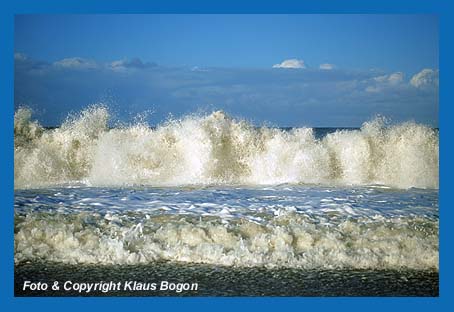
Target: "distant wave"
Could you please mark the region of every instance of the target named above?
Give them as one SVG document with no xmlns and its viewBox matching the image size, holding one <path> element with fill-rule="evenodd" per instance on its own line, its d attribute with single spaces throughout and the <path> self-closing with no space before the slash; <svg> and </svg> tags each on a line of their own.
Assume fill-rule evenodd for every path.
<svg viewBox="0 0 454 312">
<path fill-rule="evenodd" d="M 107 108 L 102 106 L 92 106 L 66 121 L 58 128 L 47 130 L 31 119 L 31 111 L 22 107 L 16 111 L 14 120 L 15 168 L 15 189 L 36 188 L 77 183 L 93 186 L 132 186 L 136 185 L 167 186 L 225 184 L 230 185 L 256 185 L 290 183 L 333 185 L 363 185 L 378 184 L 399 188 L 439 188 L 439 139 L 438 132 L 426 126 L 410 122 L 386 127 L 382 119 L 375 119 L 364 124 L 360 130 L 340 130 L 317 139 L 312 128 L 297 128 L 287 131 L 266 127 L 256 128 L 246 121 L 233 119 L 219 111 L 203 116 L 190 115 L 178 120 L 170 120 L 153 129 L 141 123 L 126 127 L 108 129 L 109 114 Z"/>
</svg>

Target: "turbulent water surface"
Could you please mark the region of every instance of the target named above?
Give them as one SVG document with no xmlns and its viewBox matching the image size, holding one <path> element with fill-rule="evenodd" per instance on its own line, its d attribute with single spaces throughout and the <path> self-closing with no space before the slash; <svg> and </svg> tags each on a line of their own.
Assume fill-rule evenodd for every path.
<svg viewBox="0 0 454 312">
<path fill-rule="evenodd" d="M 94 276 L 109 272 L 114 279 L 131 275 L 148 276 L 137 272 L 156 272 L 148 278 L 179 272 L 181 278 L 192 272 L 212 290 L 199 293 L 209 295 L 438 295 L 438 131 L 415 123 L 387 126 L 380 118 L 365 124 L 361 129 L 324 130 L 307 128 L 280 129 L 265 127 L 257 128 L 244 121 L 235 120 L 220 112 L 205 116 L 190 116 L 151 128 L 143 124 L 109 128 L 107 109 L 93 106 L 55 129 L 45 129 L 31 119 L 30 111 L 21 108 L 15 114 L 15 245 L 16 283 L 30 276 L 39 277 L 43 266 L 61 277 L 60 269 L 73 277 L 81 277 L 80 270 Z M 259 279 L 264 286 L 276 283 L 276 275 L 287 287 L 279 291 L 246 287 L 248 281 Z M 220 281 L 232 279 L 230 292 Z M 245 276 L 243 284 L 235 277 Z M 405 290 L 389 285 L 401 285 Z"/>
</svg>

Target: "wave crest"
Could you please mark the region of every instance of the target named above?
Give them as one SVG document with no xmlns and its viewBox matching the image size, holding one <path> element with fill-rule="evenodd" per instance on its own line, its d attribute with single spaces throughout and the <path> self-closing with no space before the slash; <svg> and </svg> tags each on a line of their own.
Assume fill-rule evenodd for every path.
<svg viewBox="0 0 454 312">
<path fill-rule="evenodd" d="M 14 122 L 15 144 L 15 188 L 35 188 L 76 183 L 82 183 L 92 186 L 127 186 L 140 185 L 163 186 L 200 185 L 214 184 L 247 185 L 293 183 L 333 185 L 362 185 L 379 184 L 400 188 L 420 187 L 425 188 L 439 188 L 439 141 L 438 132 L 426 126 L 410 122 L 388 126 L 379 118 L 364 124 L 360 130 L 340 130 L 317 139 L 312 128 L 295 128 L 289 131 L 265 127 L 257 128 L 245 121 L 234 119 L 219 111 L 203 116 L 187 116 L 179 120 L 170 120 L 153 129 L 142 123 L 113 129 L 108 129 L 109 113 L 105 106 L 92 106 L 67 120 L 61 127 L 51 130 L 45 130 L 35 121 L 31 121 L 31 111 L 22 108 L 16 111 Z"/>
</svg>

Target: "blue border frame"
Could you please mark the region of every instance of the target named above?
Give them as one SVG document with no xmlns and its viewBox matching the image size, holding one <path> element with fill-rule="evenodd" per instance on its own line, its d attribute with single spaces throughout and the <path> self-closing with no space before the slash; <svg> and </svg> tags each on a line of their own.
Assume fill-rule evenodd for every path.
<svg viewBox="0 0 454 312">
<path fill-rule="evenodd" d="M 450 118 L 454 101 L 454 88 L 449 85 L 454 83 L 453 50 L 454 15 L 453 4 L 446 0 L 339 0 L 297 1 L 283 0 L 271 2 L 252 0 L 247 2 L 235 0 L 221 2 L 205 0 L 190 1 L 178 0 L 158 1 L 134 0 L 19 0 L 8 3 L 3 0 L 0 4 L 0 143 L 2 149 L 0 156 L 1 179 L 0 186 L 1 197 L 0 218 L 0 302 L 4 311 L 59 309 L 79 311 L 83 309 L 97 310 L 106 309 L 120 310 L 129 309 L 178 310 L 248 309 L 252 308 L 276 310 L 280 309 L 365 310 L 400 310 L 404 309 L 419 310 L 446 310 L 453 305 L 453 252 L 450 248 L 449 238 L 453 237 L 453 227 L 448 224 L 454 221 L 454 207 L 450 207 L 449 190 L 453 184 L 449 178 L 452 173 L 452 163 L 449 159 L 452 149 L 450 142 L 453 133 Z M 125 13 L 318 13 L 407 14 L 427 13 L 439 15 L 440 23 L 440 112 L 439 119 L 441 144 L 440 149 L 440 240 L 440 298 L 228 298 L 14 298 L 14 278 L 13 201 L 13 174 L 14 150 L 13 144 L 14 44 L 14 14 L 35 14 L 39 13 L 96 13 L 100 14 Z"/>
</svg>

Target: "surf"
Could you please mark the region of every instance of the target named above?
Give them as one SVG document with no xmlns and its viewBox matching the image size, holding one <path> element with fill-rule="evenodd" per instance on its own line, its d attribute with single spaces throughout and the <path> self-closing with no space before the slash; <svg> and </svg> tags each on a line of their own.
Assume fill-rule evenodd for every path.
<svg viewBox="0 0 454 312">
<path fill-rule="evenodd" d="M 14 113 L 14 189 L 40 188 L 78 184 L 89 186 L 108 186 L 112 187 L 133 186 L 273 185 L 282 184 L 312 184 L 328 186 L 346 186 L 379 185 L 402 189 L 419 188 L 439 189 L 439 132 L 427 126 L 411 122 L 389 125 L 380 117 L 364 123 L 358 130 L 338 130 L 321 138 L 315 135 L 316 129 L 303 127 L 286 130 L 264 126 L 258 127 L 247 121 L 233 118 L 221 111 L 203 115 L 188 115 L 178 119 L 170 119 L 153 128 L 142 122 L 126 126 L 108 127 L 111 120 L 108 107 L 100 105 L 90 107 L 77 114 L 70 116 L 56 129 L 46 129 L 33 119 L 30 109 L 20 108 Z"/>
</svg>

